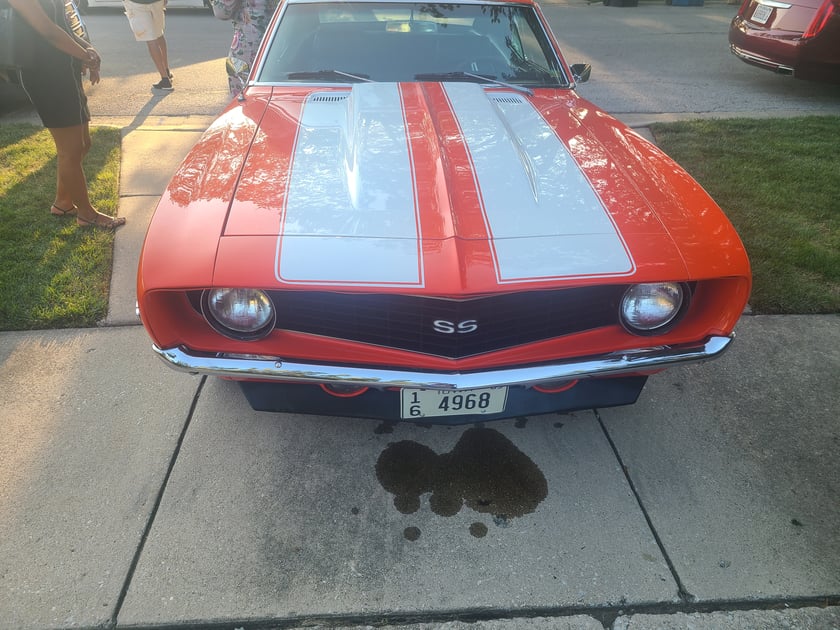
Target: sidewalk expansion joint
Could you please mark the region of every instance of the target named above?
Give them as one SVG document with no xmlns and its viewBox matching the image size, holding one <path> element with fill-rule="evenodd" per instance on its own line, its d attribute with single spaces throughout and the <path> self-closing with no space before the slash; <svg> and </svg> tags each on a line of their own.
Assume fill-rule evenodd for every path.
<svg viewBox="0 0 840 630">
<path fill-rule="evenodd" d="M 128 592 L 145 545 L 148 539 L 180 452 L 187 432 L 190 426 L 207 377 L 202 376 L 197 387 L 186 418 L 167 466 L 165 473 L 136 550 L 127 572 L 126 577 L 113 610 L 108 628 L 117 628 L 118 618 Z"/>
<path fill-rule="evenodd" d="M 539 618 L 560 619 L 576 616 L 588 616 L 601 623 L 606 630 L 613 628 L 616 619 L 640 615 L 706 614 L 718 612 L 770 611 L 807 608 L 826 608 L 840 605 L 840 594 L 820 597 L 763 600 L 722 600 L 699 603 L 647 603 L 627 606 L 535 607 L 524 609 L 457 609 L 428 612 L 373 613 L 367 614 L 304 615 L 282 618 L 231 618 L 223 620 L 192 620 L 168 624 L 131 624 L 131 630 L 284 630 L 296 628 L 341 628 L 345 630 L 387 626 L 394 627 L 427 624 L 441 625 L 454 622 L 475 623 L 494 621 L 525 621 Z M 108 627 L 114 630 L 124 627 L 118 624 Z"/>
<path fill-rule="evenodd" d="M 132 328 L 142 326 L 142 322 L 138 317 L 133 317 L 130 319 L 119 319 L 109 320 L 106 318 L 96 323 L 96 328 Z"/>
<path fill-rule="evenodd" d="M 600 426 L 621 468 L 623 474 L 628 484 L 661 553 L 678 588 L 677 593 L 680 600 L 685 603 L 693 603 L 696 599 L 685 587 L 673 562 L 649 514 L 617 447 L 597 409 L 594 412 Z"/>
</svg>

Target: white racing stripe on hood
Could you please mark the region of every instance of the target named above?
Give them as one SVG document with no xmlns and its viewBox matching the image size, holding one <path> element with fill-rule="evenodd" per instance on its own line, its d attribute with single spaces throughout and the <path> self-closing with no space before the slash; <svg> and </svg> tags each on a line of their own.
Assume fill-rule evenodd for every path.
<svg viewBox="0 0 840 630">
<path fill-rule="evenodd" d="M 610 216 L 568 150 L 530 102 L 520 95 L 508 92 L 486 93 L 480 85 L 467 83 L 449 83 L 444 87 L 457 118 L 471 156 L 494 256 L 498 281 L 505 284 L 558 278 L 626 275 L 633 272 L 634 264 Z"/>
<path fill-rule="evenodd" d="M 423 286 L 418 215 L 413 170 L 398 84 L 368 83 L 354 86 L 350 93 L 324 92 L 311 94 L 304 104 L 294 152 L 281 234 L 278 240 L 275 267 L 278 281 L 288 283 L 319 283 L 378 286 Z"/>
</svg>

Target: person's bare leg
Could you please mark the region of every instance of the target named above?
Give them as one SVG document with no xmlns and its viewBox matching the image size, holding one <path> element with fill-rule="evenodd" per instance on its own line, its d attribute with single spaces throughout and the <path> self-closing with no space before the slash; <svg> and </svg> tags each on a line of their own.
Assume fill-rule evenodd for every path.
<svg viewBox="0 0 840 630">
<path fill-rule="evenodd" d="M 77 209 L 72 196 L 62 179 L 61 169 L 57 169 L 57 180 L 55 200 L 50 210 L 52 214 L 58 216 L 75 215 Z M 91 141 L 88 122 L 81 125 L 81 152 L 80 163 L 88 153 L 91 147 Z M 59 146 L 57 140 L 55 145 Z"/>
<path fill-rule="evenodd" d="M 114 227 L 126 223 L 124 218 L 115 219 L 97 211 L 90 202 L 86 180 L 82 166 L 82 160 L 90 148 L 90 139 L 88 125 L 84 124 L 66 128 L 49 128 L 54 139 L 57 153 L 58 179 L 63 195 L 67 197 L 71 204 L 76 206 L 77 222 L 80 226 L 93 225 L 104 227 Z"/>
<path fill-rule="evenodd" d="M 168 63 L 165 40 L 163 36 L 155 40 L 146 42 L 150 55 L 161 78 L 168 78 Z"/>
<path fill-rule="evenodd" d="M 159 47 L 164 67 L 165 66 L 166 76 L 168 77 L 170 73 L 168 58 L 168 53 L 167 44 L 164 36 L 162 35 L 159 39 Z"/>
</svg>

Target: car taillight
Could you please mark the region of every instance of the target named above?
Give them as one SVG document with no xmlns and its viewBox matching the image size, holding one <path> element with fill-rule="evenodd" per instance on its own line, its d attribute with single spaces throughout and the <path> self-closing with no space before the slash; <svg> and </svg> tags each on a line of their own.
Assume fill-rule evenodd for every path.
<svg viewBox="0 0 840 630">
<path fill-rule="evenodd" d="M 831 17 L 833 12 L 840 6 L 840 0 L 825 0 L 820 8 L 815 15 L 811 23 L 801 38 L 806 39 L 814 37 L 825 27 Z"/>
</svg>

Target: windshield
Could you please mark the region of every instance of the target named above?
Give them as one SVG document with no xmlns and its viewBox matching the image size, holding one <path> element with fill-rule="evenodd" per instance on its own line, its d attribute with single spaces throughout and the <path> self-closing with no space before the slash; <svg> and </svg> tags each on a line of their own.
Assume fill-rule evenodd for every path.
<svg viewBox="0 0 840 630">
<path fill-rule="evenodd" d="M 534 10 L 527 5 L 348 2 L 294 3 L 287 6 L 275 31 L 256 78 L 260 83 L 390 81 L 495 81 L 530 87 L 568 87 L 561 65 Z"/>
</svg>

